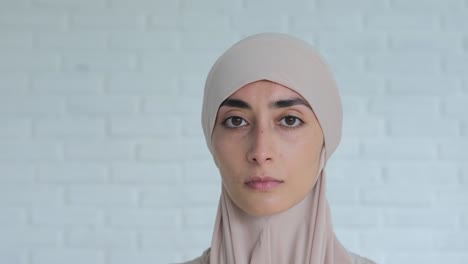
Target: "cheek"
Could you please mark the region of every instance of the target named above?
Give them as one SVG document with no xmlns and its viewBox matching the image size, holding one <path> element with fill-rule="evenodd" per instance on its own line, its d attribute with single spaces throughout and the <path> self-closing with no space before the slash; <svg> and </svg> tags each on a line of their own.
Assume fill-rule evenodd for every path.
<svg viewBox="0 0 468 264">
<path fill-rule="evenodd" d="M 223 178 L 231 178 L 233 174 L 236 174 L 236 170 L 242 167 L 241 161 L 242 153 L 242 145 L 237 142 L 230 137 L 222 136 L 213 137 L 212 145 L 213 143 L 213 151 L 214 159 L 220 171 Z"/>
</svg>

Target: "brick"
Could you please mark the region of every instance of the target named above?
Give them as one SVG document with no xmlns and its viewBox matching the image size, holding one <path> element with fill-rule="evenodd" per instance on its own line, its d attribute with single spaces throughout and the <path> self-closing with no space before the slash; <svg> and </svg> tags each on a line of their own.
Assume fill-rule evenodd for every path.
<svg viewBox="0 0 468 264">
<path fill-rule="evenodd" d="M 148 97 L 143 99 L 143 109 L 144 113 L 155 114 L 169 113 L 174 114 L 192 114 L 196 112 L 200 112 L 202 104 L 202 98 L 188 98 L 184 97 L 168 96 L 159 96 L 155 97 Z"/>
<path fill-rule="evenodd" d="M 255 11 L 261 12 L 261 11 L 275 14 L 279 12 L 289 12 L 308 11 L 312 9 L 312 8 L 308 2 L 303 0 L 297 1 L 293 4 L 284 1 L 276 0 L 269 1 L 267 0 L 259 0 L 257 1 L 245 2 L 245 9 Z"/>
<path fill-rule="evenodd" d="M 333 158 L 339 160 L 355 159 L 359 157 L 361 152 L 361 148 L 362 148 L 359 141 L 355 139 L 347 137 L 343 137 L 341 141 L 339 148 L 336 149 L 335 153 L 333 153 Z"/>
<path fill-rule="evenodd" d="M 420 186 L 425 185 L 429 186 L 433 185 L 437 186 L 441 185 L 456 184 L 458 181 L 458 168 L 451 163 L 436 162 L 435 164 L 423 162 L 395 162 L 391 163 L 387 162 L 384 166 L 385 174 L 385 182 L 392 184 L 403 185 L 418 185 Z"/>
<path fill-rule="evenodd" d="M 176 186 L 172 185 L 166 186 L 161 186 L 146 188 L 141 192 L 141 204 L 145 207 L 154 207 L 158 208 L 158 210 L 162 208 L 166 209 L 175 208 L 179 208 L 188 201 L 183 197 L 183 190 Z"/>
<path fill-rule="evenodd" d="M 142 209 L 127 209 L 111 210 L 109 213 L 109 222 L 111 226 L 122 229 L 146 228 L 167 229 L 174 229 L 181 228 L 181 214 L 179 210 L 169 209 L 156 210 L 152 209 Z"/>
<path fill-rule="evenodd" d="M 396 95 L 394 96 L 379 96 L 374 98 L 370 101 L 369 110 L 370 114 L 375 114 L 381 116 L 393 116 L 397 117 L 404 116 L 410 117 L 415 116 L 415 117 L 426 116 L 438 116 L 439 110 L 439 101 L 437 97 L 429 96 L 404 96 Z"/>
<path fill-rule="evenodd" d="M 110 264 L 117 264 L 140 263 L 150 263 L 157 259 L 161 263 L 178 263 L 183 262 L 180 251 L 179 249 L 168 249 L 150 248 L 146 250 L 125 250 L 113 251 L 109 254 Z"/>
<path fill-rule="evenodd" d="M 56 33 L 41 33 L 34 36 L 34 47 L 37 49 L 54 51 L 59 50 L 68 51 L 66 52 L 77 50 L 103 50 L 107 48 L 107 36 L 101 32 L 96 32 L 76 31 L 78 32 Z M 52 1 L 60 2 L 56 0 Z M 73 0 L 67 0 L 69 2 Z M 78 2 L 84 2 L 83 0 Z"/>
<path fill-rule="evenodd" d="M 2 96 L 0 99 L 0 114 L 5 114 L 19 116 L 52 116 L 61 115 L 65 109 L 64 105 L 63 98 L 58 97 L 54 96 L 35 96 L 33 99 L 29 96 Z"/>
<path fill-rule="evenodd" d="M 119 31 L 110 35 L 110 50 L 126 51 L 145 50 L 150 51 L 159 50 L 163 51 L 170 50 L 175 50 L 178 46 L 179 35 L 175 32 L 171 31 L 141 32 L 131 32 Z"/>
<path fill-rule="evenodd" d="M 327 185 L 329 186 L 333 185 L 335 186 L 339 186 L 343 185 L 355 187 L 372 187 L 377 184 L 382 183 L 383 174 L 382 165 L 378 162 L 374 162 L 366 160 L 338 161 L 332 159 L 328 161 L 326 169 Z"/>
<path fill-rule="evenodd" d="M 53 139 L 62 138 L 100 138 L 104 137 L 105 133 L 105 120 L 96 118 L 83 118 L 69 117 L 67 118 L 43 118 L 35 121 L 33 126 L 34 134 L 36 138 L 49 138 Z"/>
<path fill-rule="evenodd" d="M 203 98 L 203 89 L 205 82 L 205 76 L 201 76 L 196 74 L 189 74 L 182 76 L 178 77 L 178 87 L 180 91 L 180 94 L 183 94 L 187 96 L 199 98 Z"/>
<path fill-rule="evenodd" d="M 291 17 L 290 26 L 293 31 L 301 30 L 302 31 L 307 30 L 311 30 L 314 32 L 322 32 L 339 31 L 355 30 L 362 27 L 362 14 L 357 13 L 341 12 L 318 12 L 305 15 L 298 15 Z"/>
<path fill-rule="evenodd" d="M 103 78 L 100 76 L 92 74 L 71 74 L 62 73 L 58 74 L 46 74 L 36 75 L 32 80 L 31 89 L 33 93 L 46 94 L 71 95 L 72 94 L 82 95 L 91 94 L 97 94 L 101 92 L 103 88 Z"/>
<path fill-rule="evenodd" d="M 108 52 L 106 53 L 102 52 L 98 53 L 94 52 L 74 52 L 72 53 L 67 53 L 63 55 L 64 59 L 64 67 L 67 71 L 78 72 L 106 72 L 131 71 L 135 69 L 136 65 L 136 59 L 135 55 L 130 53 Z"/>
<path fill-rule="evenodd" d="M 2 95 L 2 97 L 9 95 L 19 94 L 23 94 L 27 92 L 28 86 L 28 80 L 27 76 L 23 74 L 1 73 L 0 74 L 0 92 Z"/>
<path fill-rule="evenodd" d="M 459 122 L 454 120 L 450 120 L 435 118 L 410 118 L 400 117 L 398 118 L 391 118 L 388 122 L 389 131 L 389 135 L 392 137 L 413 138 L 411 137 L 422 138 L 453 138 L 459 136 L 461 131 Z"/>
<path fill-rule="evenodd" d="M 334 185 L 330 185 L 328 186 L 327 187 L 327 197 L 332 208 L 336 206 L 353 206 L 359 204 L 358 198 L 360 197 L 358 195 L 359 193 L 357 188 L 349 188 L 342 186 Z"/>
<path fill-rule="evenodd" d="M 350 118 L 344 119 L 343 124 L 343 135 L 347 137 L 366 138 L 373 138 L 380 137 L 385 135 L 385 122 L 383 119 L 368 117 L 354 117 Z"/>
<path fill-rule="evenodd" d="M 71 15 L 71 27 L 75 29 L 100 30 L 120 30 L 124 29 L 129 30 L 129 29 L 134 30 L 143 28 L 145 17 L 137 12 L 133 12 L 128 10 L 124 11 L 111 10 L 107 10 L 95 10 L 92 12 L 86 11 L 88 12 L 77 12 Z"/>
<path fill-rule="evenodd" d="M 340 76 L 343 74 L 349 75 L 350 74 L 363 74 L 365 70 L 364 69 L 364 57 L 358 54 L 346 52 L 338 52 L 334 51 L 332 52 L 324 50 L 325 51 L 319 50 L 320 54 L 323 56 L 325 64 L 329 66 L 328 67 L 335 76 Z"/>
<path fill-rule="evenodd" d="M 139 11 L 144 10 L 148 10 L 167 13 L 175 13 L 178 11 L 180 3 L 177 1 L 154 0 L 135 0 L 131 2 L 124 0 L 111 0 L 107 2 L 111 8 L 119 10 L 135 10 Z"/>
<path fill-rule="evenodd" d="M 371 95 L 383 94 L 385 89 L 385 81 L 381 78 L 370 76 L 367 74 L 356 74 L 348 75 L 342 74 L 336 80 L 339 88 L 340 94 L 344 97 L 354 97 L 358 98 Z"/>
<path fill-rule="evenodd" d="M 204 184 L 202 185 L 193 183 L 190 188 L 185 191 L 184 195 L 186 200 L 190 200 L 192 206 L 214 206 L 218 203 L 221 192 L 221 186 L 218 184 Z"/>
<path fill-rule="evenodd" d="M 67 102 L 67 109 L 71 114 L 76 115 L 85 115 L 83 116 L 92 115 L 120 114 L 131 114 L 137 112 L 137 101 L 135 97 L 125 96 L 110 96 L 77 96 L 70 98 Z"/>
<path fill-rule="evenodd" d="M 65 207 L 57 207 L 53 208 L 49 207 L 43 208 L 34 208 L 31 213 L 32 224 L 36 226 L 41 226 L 41 228 L 45 226 L 54 227 L 84 226 L 98 226 L 104 224 L 104 216 L 103 212 L 95 209 L 87 208 Z"/>
<path fill-rule="evenodd" d="M 15 117 L 16 118 L 8 117 L 0 117 L 0 138 L 4 138 L 11 139 L 15 138 L 17 139 L 30 137 L 31 133 L 31 123 L 28 119 Z"/>
<path fill-rule="evenodd" d="M 360 195 L 360 199 L 363 205 L 376 206 L 381 207 L 397 207 L 401 208 L 410 207 L 414 207 L 429 206 L 434 199 L 434 194 L 432 190 L 426 189 L 421 189 L 416 192 L 414 189 L 406 186 L 396 186 L 396 188 L 391 188 L 388 185 L 384 187 L 376 187 L 373 189 L 368 189 L 361 191 Z"/>
<path fill-rule="evenodd" d="M 159 232 L 149 231 L 142 233 L 142 248 L 144 249 L 157 248 L 161 249 L 170 250 L 176 248 L 184 249 L 190 247 L 199 247 L 199 245 L 209 245 L 212 235 L 212 228 L 208 229 L 196 229 L 184 230 L 184 232 L 176 233 L 172 230 L 168 230 L 167 234 L 162 234 Z M 166 238 L 170 236 L 171 240 Z"/>
<path fill-rule="evenodd" d="M 133 73 L 125 73 L 111 76 L 110 77 L 107 90 L 114 95 L 141 95 L 145 97 L 150 96 L 158 97 L 161 96 L 175 96 L 178 92 L 177 82 L 175 77 L 169 76 L 165 73 L 153 73 L 149 74 Z"/>
<path fill-rule="evenodd" d="M 20 32 L 2 32 L 2 37 L 0 40 L 0 48 L 3 50 L 26 50 L 31 48 L 32 46 L 32 36 L 30 33 Z"/>
<path fill-rule="evenodd" d="M 465 120 L 468 118 L 468 106 L 467 104 L 468 100 L 468 96 L 464 95 L 455 95 L 451 96 L 448 96 L 443 99 L 443 113 L 451 117 L 454 117 Z"/>
<path fill-rule="evenodd" d="M 406 95 L 413 96 L 417 96 L 422 94 L 429 95 L 445 96 L 454 92 L 460 89 L 460 85 L 459 80 L 452 78 L 433 76 L 417 76 L 399 77 L 393 78 L 389 80 L 387 89 L 387 93 L 391 95 L 401 96 Z"/>
<path fill-rule="evenodd" d="M 222 52 L 238 41 L 241 38 L 235 32 L 231 31 L 216 31 L 212 32 L 198 31 L 193 32 L 184 32 L 180 37 L 180 46 L 183 51 L 217 51 Z"/>
<path fill-rule="evenodd" d="M 363 33 L 353 34 L 340 32 L 340 33 L 332 33 L 321 33 L 318 37 L 318 47 L 322 50 L 330 52 L 336 51 L 343 52 L 343 51 L 350 52 L 368 53 L 371 52 L 380 52 L 386 50 L 386 45 L 384 36 L 381 34 L 369 34 Z"/>
<path fill-rule="evenodd" d="M 438 33 L 436 38 L 433 33 L 414 34 L 400 33 L 390 35 L 390 50 L 398 52 L 424 53 L 437 52 L 443 52 L 444 54 L 453 53 L 457 53 L 461 52 L 463 48 L 462 43 L 462 35 L 457 33 Z"/>
<path fill-rule="evenodd" d="M 18 248 L 27 247 L 58 246 L 62 241 L 62 234 L 59 230 L 47 228 L 40 228 L 42 229 L 28 227 L 22 228 L 14 228 L 14 229 L 2 227 L 0 230 L 0 245 L 4 248 Z"/>
<path fill-rule="evenodd" d="M 460 12 L 461 10 L 459 11 L 457 13 L 457 11 L 444 14 L 442 20 L 442 28 L 445 30 L 453 31 L 454 30 L 465 30 L 468 26 L 468 19 L 466 15 L 466 12 Z"/>
<path fill-rule="evenodd" d="M 360 236 L 361 244 L 363 250 L 374 251 L 397 251 L 401 252 L 410 249 L 413 251 L 430 251 L 435 249 L 434 234 L 430 230 L 412 229 L 407 230 L 395 229 L 389 229 L 381 231 L 376 231 L 362 232 Z M 380 239 L 385 236 L 388 239 Z M 401 239 L 403 237 L 406 239 Z"/>
<path fill-rule="evenodd" d="M 13 208 L 2 207 L 2 214 L 0 214 L 0 225 L 3 227 L 14 227 L 25 226 L 27 223 L 27 214 L 25 210 L 20 208 L 16 208 L 12 207 Z"/>
<path fill-rule="evenodd" d="M 106 229 L 100 228 L 99 230 L 79 229 L 73 229 L 68 231 L 66 235 L 67 242 L 70 246 L 90 249 L 103 247 L 108 248 L 123 248 L 128 249 L 135 248 L 136 244 L 136 236 L 135 232 L 131 231 L 110 229 Z"/>
<path fill-rule="evenodd" d="M 373 74 L 386 75 L 392 74 L 405 76 L 412 75 L 419 75 L 426 74 L 424 75 L 438 74 L 441 69 L 440 60 L 435 56 L 430 56 L 426 54 L 408 54 L 404 55 L 396 54 L 390 55 L 372 55 L 368 57 L 367 66 L 369 72 Z"/>
<path fill-rule="evenodd" d="M 84 0 L 86 1 L 80 0 L 32 0 L 32 3 L 36 6 L 44 7 L 65 8 L 71 8 L 69 9 L 78 8 L 100 8 L 105 7 L 107 1 L 103 0 L 96 0 L 98 1 L 90 0 Z"/>
<path fill-rule="evenodd" d="M 393 31 L 403 32 L 412 31 L 431 31 L 437 29 L 439 25 L 439 18 L 437 13 L 435 12 L 422 13 L 418 14 L 410 12 L 406 12 L 396 13 L 385 12 L 379 13 L 374 12 L 371 14 L 369 14 L 364 17 L 364 26 L 366 30 Z"/>
<path fill-rule="evenodd" d="M 463 264 L 468 262 L 468 254 L 464 252 L 459 252 L 455 251 L 451 252 L 425 252 L 422 254 L 419 252 L 406 252 L 402 251 L 394 254 L 388 255 L 387 259 L 389 263 L 405 263 L 403 262 L 414 263 L 437 264 L 446 262 L 453 264 Z"/>
<path fill-rule="evenodd" d="M 198 161 L 188 160 L 182 164 L 183 173 L 185 181 L 189 183 L 202 182 L 213 184 L 221 184 L 221 178 L 217 167 L 212 159 L 202 160 Z"/>
<path fill-rule="evenodd" d="M 347 115 L 348 116 L 359 116 L 364 115 L 367 111 L 366 107 L 367 103 L 366 99 L 359 96 L 355 96 L 343 95 L 341 99 L 342 99 L 343 113 Z"/>
<path fill-rule="evenodd" d="M 216 217 L 217 210 L 217 206 L 203 207 L 196 206 L 198 207 L 194 207 L 184 208 L 183 213 L 183 219 L 184 227 L 191 228 L 211 228 L 214 226 L 214 222 Z M 212 219 L 208 221 L 208 219 Z"/>
<path fill-rule="evenodd" d="M 0 142 L 0 160 L 9 161 L 19 161 L 23 162 L 38 161 L 56 161 L 61 159 L 62 155 L 62 150 L 60 144 L 56 143 L 45 143 L 33 141 L 29 142 L 25 142 Z"/>
<path fill-rule="evenodd" d="M 288 22 L 288 16 L 281 14 L 277 14 L 273 20 L 268 16 L 259 16 L 257 11 L 253 11 L 246 10 L 239 16 L 233 16 L 231 19 L 231 28 L 236 32 L 241 32 L 244 37 L 248 34 L 254 34 L 258 32 L 283 32 L 287 30 Z M 264 13 L 267 9 L 276 8 L 270 4 L 264 6 Z M 230 43 L 234 43 L 238 41 L 234 41 Z M 240 40 L 240 37 L 236 38 Z"/>
<path fill-rule="evenodd" d="M 392 2 L 392 7 L 397 10 L 424 12 L 437 11 L 449 11 L 462 9 L 464 6 L 464 0 L 451 0 L 442 2 L 435 0 L 417 2 L 400 0 L 396 0 Z"/>
<path fill-rule="evenodd" d="M 239 0 L 209 0 L 201 2 L 195 2 L 191 0 L 179 0 L 182 12 L 211 13 L 228 13 L 232 12 L 241 11 L 243 7 L 243 2 Z"/>
<path fill-rule="evenodd" d="M 129 206 L 137 204 L 138 196 L 136 189 L 131 187 L 116 186 L 102 185 L 94 185 L 92 186 L 74 186 L 69 188 L 67 194 L 67 200 L 70 204 L 74 205 L 99 206 Z"/>
<path fill-rule="evenodd" d="M 42 52 L 43 53 L 31 52 L 9 52 L 1 51 L 0 56 L 3 60 L 0 60 L 0 71 L 22 71 L 45 72 L 58 71 L 60 59 L 58 54 L 52 52 L 48 53 Z"/>
<path fill-rule="evenodd" d="M 66 159 L 70 160 L 81 161 L 127 161 L 133 159 L 134 155 L 134 149 L 133 145 L 125 142 L 91 142 L 79 142 L 67 143 L 65 146 L 65 155 Z"/>
<path fill-rule="evenodd" d="M 466 191 L 466 187 L 462 185 L 456 185 L 452 187 L 450 186 L 437 188 L 435 195 L 434 193 L 435 199 L 434 204 L 438 206 L 443 206 L 447 208 L 465 208 L 468 204 L 468 194 Z"/>
<path fill-rule="evenodd" d="M 57 264 L 68 263 L 71 261 L 78 263 L 101 264 L 108 263 L 104 260 L 106 259 L 105 254 L 102 250 L 88 249 L 78 249 L 62 248 L 57 249 L 35 249 L 32 253 L 32 263 L 37 264 Z"/>
<path fill-rule="evenodd" d="M 195 138 L 199 139 L 204 137 L 203 131 L 200 120 L 198 118 L 188 117 L 182 116 L 180 122 L 181 120 L 182 128 L 182 136 L 186 136 L 190 138 Z"/>
<path fill-rule="evenodd" d="M 110 121 L 110 132 L 112 136 L 121 137 L 127 137 L 154 136 L 158 137 L 171 136 L 176 136 L 181 134 L 181 122 L 175 117 L 166 117 L 162 115 L 161 116 L 149 117 L 133 117 L 125 118 L 127 117 L 112 118 Z"/>
<path fill-rule="evenodd" d="M 25 166 L 24 164 L 20 163 L 5 163 L 1 165 L 2 171 L 2 173 L 0 173 L 0 181 L 2 184 L 7 183 L 20 183 L 33 182 L 35 179 L 35 169 L 33 165 Z"/>
<path fill-rule="evenodd" d="M 205 13 L 193 13 L 189 12 L 178 14 L 178 16 L 175 16 L 168 13 L 159 13 L 152 13 L 149 18 L 149 25 L 150 29 L 165 30 L 170 30 L 177 31 L 175 30 L 190 31 L 196 31 L 202 29 L 205 31 L 223 31 L 229 29 L 229 21 L 228 17 L 221 14 L 211 13 L 213 14 Z"/>
<path fill-rule="evenodd" d="M 331 10 L 335 11 L 338 10 L 342 10 L 346 12 L 353 11 L 358 11 L 379 10 L 384 10 L 388 8 L 388 1 L 384 1 L 382 0 L 378 1 L 368 0 L 361 0 L 350 2 L 345 2 L 338 0 L 318 0 L 317 5 L 319 10 L 323 9 L 324 10 Z"/>
<path fill-rule="evenodd" d="M 191 74 L 206 75 L 212 65 L 215 61 L 219 53 L 211 51 L 198 50 L 200 51 L 194 51 L 181 53 L 169 52 L 161 52 L 147 53 L 143 56 L 139 56 L 139 61 L 142 72 L 146 74 L 153 74 L 156 72 L 177 72 L 180 77 L 180 75 Z"/>
<path fill-rule="evenodd" d="M 125 163 L 113 164 L 111 170 L 111 178 L 113 182 L 126 184 L 151 185 L 173 185 L 181 182 L 182 172 L 181 165 L 175 162 L 173 163 L 155 163 Z"/>
<path fill-rule="evenodd" d="M 333 220 L 333 224 L 335 228 L 350 229 L 354 229 L 371 228 L 375 227 L 379 224 L 380 220 L 379 213 L 375 210 L 369 208 L 363 207 L 339 207 L 335 206 L 332 210 Z"/>
<path fill-rule="evenodd" d="M 42 186 L 34 184 L 2 184 L 0 194 L 0 204 L 4 205 L 13 206 L 37 206 L 45 204 L 54 205 L 59 205 L 64 203 L 64 197 L 62 188 L 50 186 Z"/>
<path fill-rule="evenodd" d="M 468 142 L 464 141 L 457 142 L 455 141 L 453 142 L 447 142 L 441 145 L 440 148 L 440 157 L 444 160 L 462 161 L 466 161 L 468 157 L 468 151 L 467 153 L 466 149 L 468 146 Z"/>
<path fill-rule="evenodd" d="M 385 209 L 385 210 L 382 216 L 383 222 L 383 226 L 386 228 L 411 229 L 448 229 L 456 227 L 457 223 L 457 216 L 453 214 L 453 209 L 435 208 L 431 208 L 430 210 L 424 209 L 415 210 L 414 208 L 409 209 L 401 208 L 397 209 Z"/>
<path fill-rule="evenodd" d="M 27 8 L 31 6 L 31 1 L 29 0 L 19 0 L 17 1 L 5 1 L 0 4 L 1 8 L 5 10 L 6 10 L 9 8 Z"/>
<path fill-rule="evenodd" d="M 450 232 L 441 233 L 437 233 L 434 237 L 436 248 L 440 250 L 446 251 L 448 250 L 453 251 L 457 251 L 466 252 L 467 249 L 468 251 L 468 238 L 465 236 L 461 236 L 456 232 L 452 231 Z"/>
<path fill-rule="evenodd" d="M 37 173 L 37 178 L 39 182 L 48 183 L 80 184 L 81 183 L 103 183 L 108 181 L 108 169 L 104 165 L 100 164 L 67 163 L 62 163 L 58 164 L 54 163 L 46 164 L 48 163 L 43 163 L 38 166 Z"/>
<path fill-rule="evenodd" d="M 446 70 L 449 74 L 465 74 L 465 76 L 468 72 L 468 56 L 466 55 L 460 55 L 458 54 L 454 56 L 447 56 L 443 58 L 443 62 L 442 62 Z"/>
<path fill-rule="evenodd" d="M 65 13 L 57 12 L 48 12 L 44 11 L 38 12 L 38 10 L 25 11 L 13 10 L 4 9 L 4 11 L 0 13 L 0 28 L 4 29 L 27 30 L 35 29 L 36 30 L 59 30 L 65 28 Z"/>
<path fill-rule="evenodd" d="M 376 140 L 367 140 L 363 144 L 363 150 L 362 157 L 366 159 L 376 160 L 380 159 L 390 161 L 396 160 L 401 161 L 429 160 L 433 159 L 437 156 L 436 145 L 432 139 L 422 140 L 424 139 L 408 139 L 392 139 L 386 140 L 382 139 Z"/>
<path fill-rule="evenodd" d="M 181 139 L 173 138 L 175 139 L 163 140 L 157 140 L 151 143 L 146 144 L 138 146 L 137 155 L 138 160 L 149 161 L 147 160 L 166 161 L 173 161 L 183 159 L 201 159 L 209 157 L 208 151 L 206 148 L 204 143 L 201 139 L 197 140 L 191 140 Z"/>
<path fill-rule="evenodd" d="M 358 249 L 359 241 L 357 232 L 342 228 L 334 228 L 335 235 L 341 243 L 342 245 L 346 245 L 347 249 L 353 252 L 361 252 L 359 251 L 354 249 L 354 248 Z"/>
<path fill-rule="evenodd" d="M 0 249 L 0 263 L 17 264 L 25 264 L 29 263 L 28 260 L 28 253 L 23 249 L 15 249 L 8 248 L 4 249 Z"/>
</svg>

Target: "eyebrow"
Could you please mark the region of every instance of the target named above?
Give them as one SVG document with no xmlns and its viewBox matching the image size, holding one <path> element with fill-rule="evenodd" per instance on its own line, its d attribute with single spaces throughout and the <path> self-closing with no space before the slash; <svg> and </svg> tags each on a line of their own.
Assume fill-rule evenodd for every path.
<svg viewBox="0 0 468 264">
<path fill-rule="evenodd" d="M 312 109 L 308 102 L 305 100 L 301 98 L 294 98 L 290 99 L 287 99 L 275 101 L 270 104 L 270 107 L 279 108 L 283 108 L 290 107 L 296 105 L 302 105 L 306 106 L 311 109 Z M 250 105 L 246 102 L 242 100 L 236 99 L 230 99 L 228 98 L 221 103 L 220 107 L 222 106 L 226 106 L 239 108 L 246 109 L 252 109 Z"/>
</svg>

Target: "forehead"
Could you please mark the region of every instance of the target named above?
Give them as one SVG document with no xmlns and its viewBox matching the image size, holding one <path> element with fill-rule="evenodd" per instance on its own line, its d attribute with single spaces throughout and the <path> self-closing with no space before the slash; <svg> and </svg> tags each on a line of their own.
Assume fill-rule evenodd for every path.
<svg viewBox="0 0 468 264">
<path fill-rule="evenodd" d="M 293 90 L 287 87 L 277 83 L 266 80 L 259 80 L 261 81 L 256 81 L 248 84 L 240 88 L 228 97 L 233 99 L 243 99 L 248 101 L 250 99 L 260 99 L 264 98 L 275 99 L 280 99 L 297 97 L 302 98 L 302 96 Z"/>
</svg>

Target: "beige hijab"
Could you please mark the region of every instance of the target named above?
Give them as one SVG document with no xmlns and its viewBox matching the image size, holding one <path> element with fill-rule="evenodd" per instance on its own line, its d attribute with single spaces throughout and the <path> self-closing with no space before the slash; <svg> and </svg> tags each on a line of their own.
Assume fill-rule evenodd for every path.
<svg viewBox="0 0 468 264">
<path fill-rule="evenodd" d="M 202 123 L 208 147 L 212 153 L 211 137 L 218 108 L 223 101 L 238 89 L 254 81 L 267 80 L 289 87 L 304 97 L 312 107 L 324 133 L 324 144 L 316 183 L 305 199 L 286 211 L 275 215 L 262 217 L 248 215 L 236 206 L 224 188 L 222 189 L 209 256 L 203 262 L 213 264 L 256 264 L 260 263 L 279 264 L 305 263 L 322 264 L 351 264 L 351 257 L 335 236 L 325 192 L 326 188 L 325 165 L 340 142 L 342 125 L 342 107 L 337 87 L 331 73 L 313 48 L 303 41 L 285 34 L 271 33 L 262 33 L 245 38 L 230 48 L 216 61 L 206 80 L 202 113 Z"/>
</svg>

